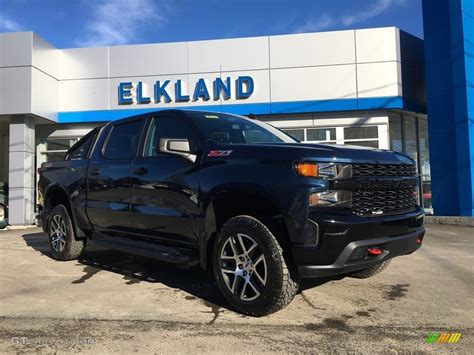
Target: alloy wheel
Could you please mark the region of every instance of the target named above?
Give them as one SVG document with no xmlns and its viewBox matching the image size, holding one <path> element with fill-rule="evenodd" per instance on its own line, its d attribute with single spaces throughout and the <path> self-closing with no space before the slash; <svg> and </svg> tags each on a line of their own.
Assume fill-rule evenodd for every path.
<svg viewBox="0 0 474 355">
<path fill-rule="evenodd" d="M 237 233 L 237 235 L 228 237 L 224 243 L 220 255 L 220 268 L 221 274 L 229 291 L 241 300 L 246 301 L 251 301 L 257 299 L 262 293 L 267 283 L 267 266 L 265 257 L 258 244 L 253 238 L 245 234 Z"/>
<path fill-rule="evenodd" d="M 52 247 L 55 252 L 61 253 L 64 249 L 66 245 L 66 228 L 64 219 L 59 215 L 55 215 L 51 218 L 50 227 L 50 235 Z"/>
</svg>

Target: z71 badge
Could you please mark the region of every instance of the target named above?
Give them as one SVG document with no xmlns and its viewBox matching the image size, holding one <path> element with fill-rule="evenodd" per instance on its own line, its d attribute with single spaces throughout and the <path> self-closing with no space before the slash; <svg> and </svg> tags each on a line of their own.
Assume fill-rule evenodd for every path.
<svg viewBox="0 0 474 355">
<path fill-rule="evenodd" d="M 229 156 L 232 152 L 232 150 L 211 150 L 208 155 L 208 157 L 222 157 Z"/>
</svg>

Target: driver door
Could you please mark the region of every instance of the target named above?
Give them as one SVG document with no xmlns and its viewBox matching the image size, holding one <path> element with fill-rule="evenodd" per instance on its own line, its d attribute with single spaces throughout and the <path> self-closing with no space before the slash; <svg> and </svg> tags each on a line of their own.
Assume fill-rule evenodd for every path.
<svg viewBox="0 0 474 355">
<path fill-rule="evenodd" d="M 167 139 L 185 139 L 189 141 L 192 153 L 196 151 L 195 139 L 187 122 L 181 117 L 166 115 L 149 118 L 148 130 L 141 152 L 134 161 L 132 167 L 132 200 L 131 213 L 133 228 L 139 235 L 181 243 L 193 243 L 197 242 L 196 227 L 196 220 L 199 210 L 197 197 L 198 181 L 196 168 L 198 164 L 188 157 L 167 152 L 160 148 L 160 140 Z"/>
</svg>

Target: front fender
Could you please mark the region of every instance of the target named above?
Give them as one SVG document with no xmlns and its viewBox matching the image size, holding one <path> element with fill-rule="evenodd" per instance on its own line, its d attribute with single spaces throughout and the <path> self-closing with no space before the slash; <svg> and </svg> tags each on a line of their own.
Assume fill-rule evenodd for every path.
<svg viewBox="0 0 474 355">
<path fill-rule="evenodd" d="M 308 225 L 309 205 L 309 193 L 327 190 L 327 182 L 322 179 L 310 179 L 299 176 L 292 170 L 293 162 L 250 159 L 220 159 L 212 162 L 203 162 L 199 184 L 199 195 L 201 203 L 201 210 L 197 228 L 201 253 L 204 264 L 208 251 L 208 245 L 213 235 L 217 232 L 215 210 L 213 203 L 214 199 L 222 193 L 235 192 L 244 196 L 249 194 L 258 196 L 262 199 L 269 201 L 278 217 L 283 219 L 290 243 L 304 244 L 308 242 L 311 229 Z"/>
</svg>

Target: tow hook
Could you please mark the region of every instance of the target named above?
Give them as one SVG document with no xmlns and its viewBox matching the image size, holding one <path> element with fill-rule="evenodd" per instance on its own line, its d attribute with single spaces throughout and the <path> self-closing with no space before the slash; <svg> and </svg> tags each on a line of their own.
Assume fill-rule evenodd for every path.
<svg viewBox="0 0 474 355">
<path fill-rule="evenodd" d="M 381 249 L 377 248 L 367 248 L 367 251 L 369 255 L 374 256 L 381 255 L 383 251 Z"/>
</svg>

